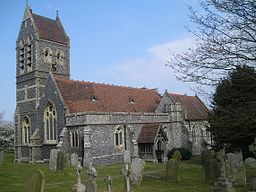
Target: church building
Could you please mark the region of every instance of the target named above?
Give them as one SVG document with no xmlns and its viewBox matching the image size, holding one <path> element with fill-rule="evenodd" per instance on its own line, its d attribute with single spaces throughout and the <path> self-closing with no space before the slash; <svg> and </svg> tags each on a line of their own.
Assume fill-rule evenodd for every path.
<svg viewBox="0 0 256 192">
<path fill-rule="evenodd" d="M 166 162 L 167 152 L 173 148 L 184 147 L 190 149 L 193 154 L 199 154 L 210 142 L 210 137 L 206 130 L 208 115 L 208 111 L 206 107 L 197 96 L 191 96 L 172 94 L 166 91 L 163 96 L 153 89 L 127 87 L 73 80 L 70 79 L 70 39 L 66 33 L 58 15 L 53 20 L 33 13 L 29 6 L 26 6 L 18 37 L 16 43 L 16 100 L 15 123 L 15 162 L 49 162 L 50 150 L 58 148 L 69 153 L 76 152 L 83 161 L 84 165 L 89 165 L 90 163 L 103 165 L 123 162 L 123 156 L 124 150 L 129 150 L 132 157 L 139 157 L 148 161 Z"/>
</svg>

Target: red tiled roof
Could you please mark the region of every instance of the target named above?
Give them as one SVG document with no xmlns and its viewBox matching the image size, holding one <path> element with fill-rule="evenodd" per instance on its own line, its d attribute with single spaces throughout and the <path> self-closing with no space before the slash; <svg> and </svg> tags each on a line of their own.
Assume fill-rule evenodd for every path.
<svg viewBox="0 0 256 192">
<path fill-rule="evenodd" d="M 65 103 L 68 106 L 70 113 L 81 112 L 86 112 L 90 111 L 95 112 L 155 112 L 156 107 L 160 101 L 161 97 L 155 90 L 134 88 L 102 84 L 87 82 L 83 82 L 71 80 L 61 79 L 56 79 L 56 81 Z"/>
<path fill-rule="evenodd" d="M 207 120 L 208 118 L 208 110 L 206 107 L 197 96 L 189 96 L 185 95 L 175 94 L 170 93 L 169 95 L 177 102 L 180 102 L 181 104 L 182 109 L 186 111 L 188 120 Z"/>
<path fill-rule="evenodd" d="M 153 123 L 151 124 L 147 124 L 143 126 L 140 133 L 137 141 L 139 142 L 137 143 L 154 143 L 156 137 L 158 133 L 158 131 L 160 124 L 158 123 Z"/>
<path fill-rule="evenodd" d="M 68 44 L 68 39 L 65 33 L 63 28 L 60 25 L 57 20 L 54 20 L 32 13 L 33 18 L 36 26 L 39 32 L 39 34 L 40 38 L 48 40 L 57 42 L 63 44 Z"/>
</svg>

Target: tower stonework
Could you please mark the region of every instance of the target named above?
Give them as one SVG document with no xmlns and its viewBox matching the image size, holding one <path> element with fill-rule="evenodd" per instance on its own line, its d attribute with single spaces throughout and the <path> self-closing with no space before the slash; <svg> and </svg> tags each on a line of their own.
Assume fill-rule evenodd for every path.
<svg viewBox="0 0 256 192">
<path fill-rule="evenodd" d="M 38 108 L 45 91 L 45 85 L 50 72 L 56 77 L 67 79 L 70 79 L 70 44 L 69 39 L 65 32 L 61 22 L 58 16 L 58 14 L 54 20 L 33 13 L 29 6 L 26 6 L 18 37 L 16 43 L 16 101 L 15 124 L 16 133 L 15 144 L 15 159 L 18 161 L 31 161 L 31 137 L 37 128 L 39 121 L 43 121 L 38 116 Z"/>
</svg>

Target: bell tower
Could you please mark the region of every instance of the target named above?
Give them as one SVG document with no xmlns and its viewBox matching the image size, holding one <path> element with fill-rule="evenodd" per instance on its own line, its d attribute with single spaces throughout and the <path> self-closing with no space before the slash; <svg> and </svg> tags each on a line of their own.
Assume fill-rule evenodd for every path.
<svg viewBox="0 0 256 192">
<path fill-rule="evenodd" d="M 70 77 L 70 42 L 68 37 L 57 13 L 56 18 L 52 19 L 33 13 L 29 6 L 26 5 L 24 14 L 16 44 L 16 105 L 15 120 L 16 136 L 15 140 L 16 150 L 16 159 L 24 159 L 25 162 L 29 156 L 29 147 L 30 138 L 34 132 L 37 122 L 41 118 L 37 117 L 37 113 L 40 101 L 44 94 L 44 88 L 50 71 L 55 77 L 69 79 Z"/>
</svg>

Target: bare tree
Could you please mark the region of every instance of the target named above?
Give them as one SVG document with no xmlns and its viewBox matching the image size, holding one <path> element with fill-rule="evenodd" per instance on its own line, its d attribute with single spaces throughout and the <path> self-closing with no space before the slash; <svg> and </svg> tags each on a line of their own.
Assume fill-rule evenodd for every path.
<svg viewBox="0 0 256 192">
<path fill-rule="evenodd" d="M 2 112 L 0 112 L 0 147 L 9 148 L 11 148 L 13 146 L 14 136 L 14 127 L 13 122 L 9 121 L 7 121 L 4 117 L 4 113 Z"/>
<path fill-rule="evenodd" d="M 229 71 L 239 65 L 244 65 L 256 67 L 256 0 L 199 0 L 203 12 L 199 13 L 195 11 L 190 6 L 190 17 L 193 23 L 195 23 L 197 27 L 195 30 L 189 29 L 195 38 L 195 46 L 186 52 L 178 54 L 173 54 L 167 65 L 171 67 L 177 74 L 177 78 L 186 82 L 195 82 L 202 85 L 216 85 L 222 78 L 227 76 Z"/>
</svg>

